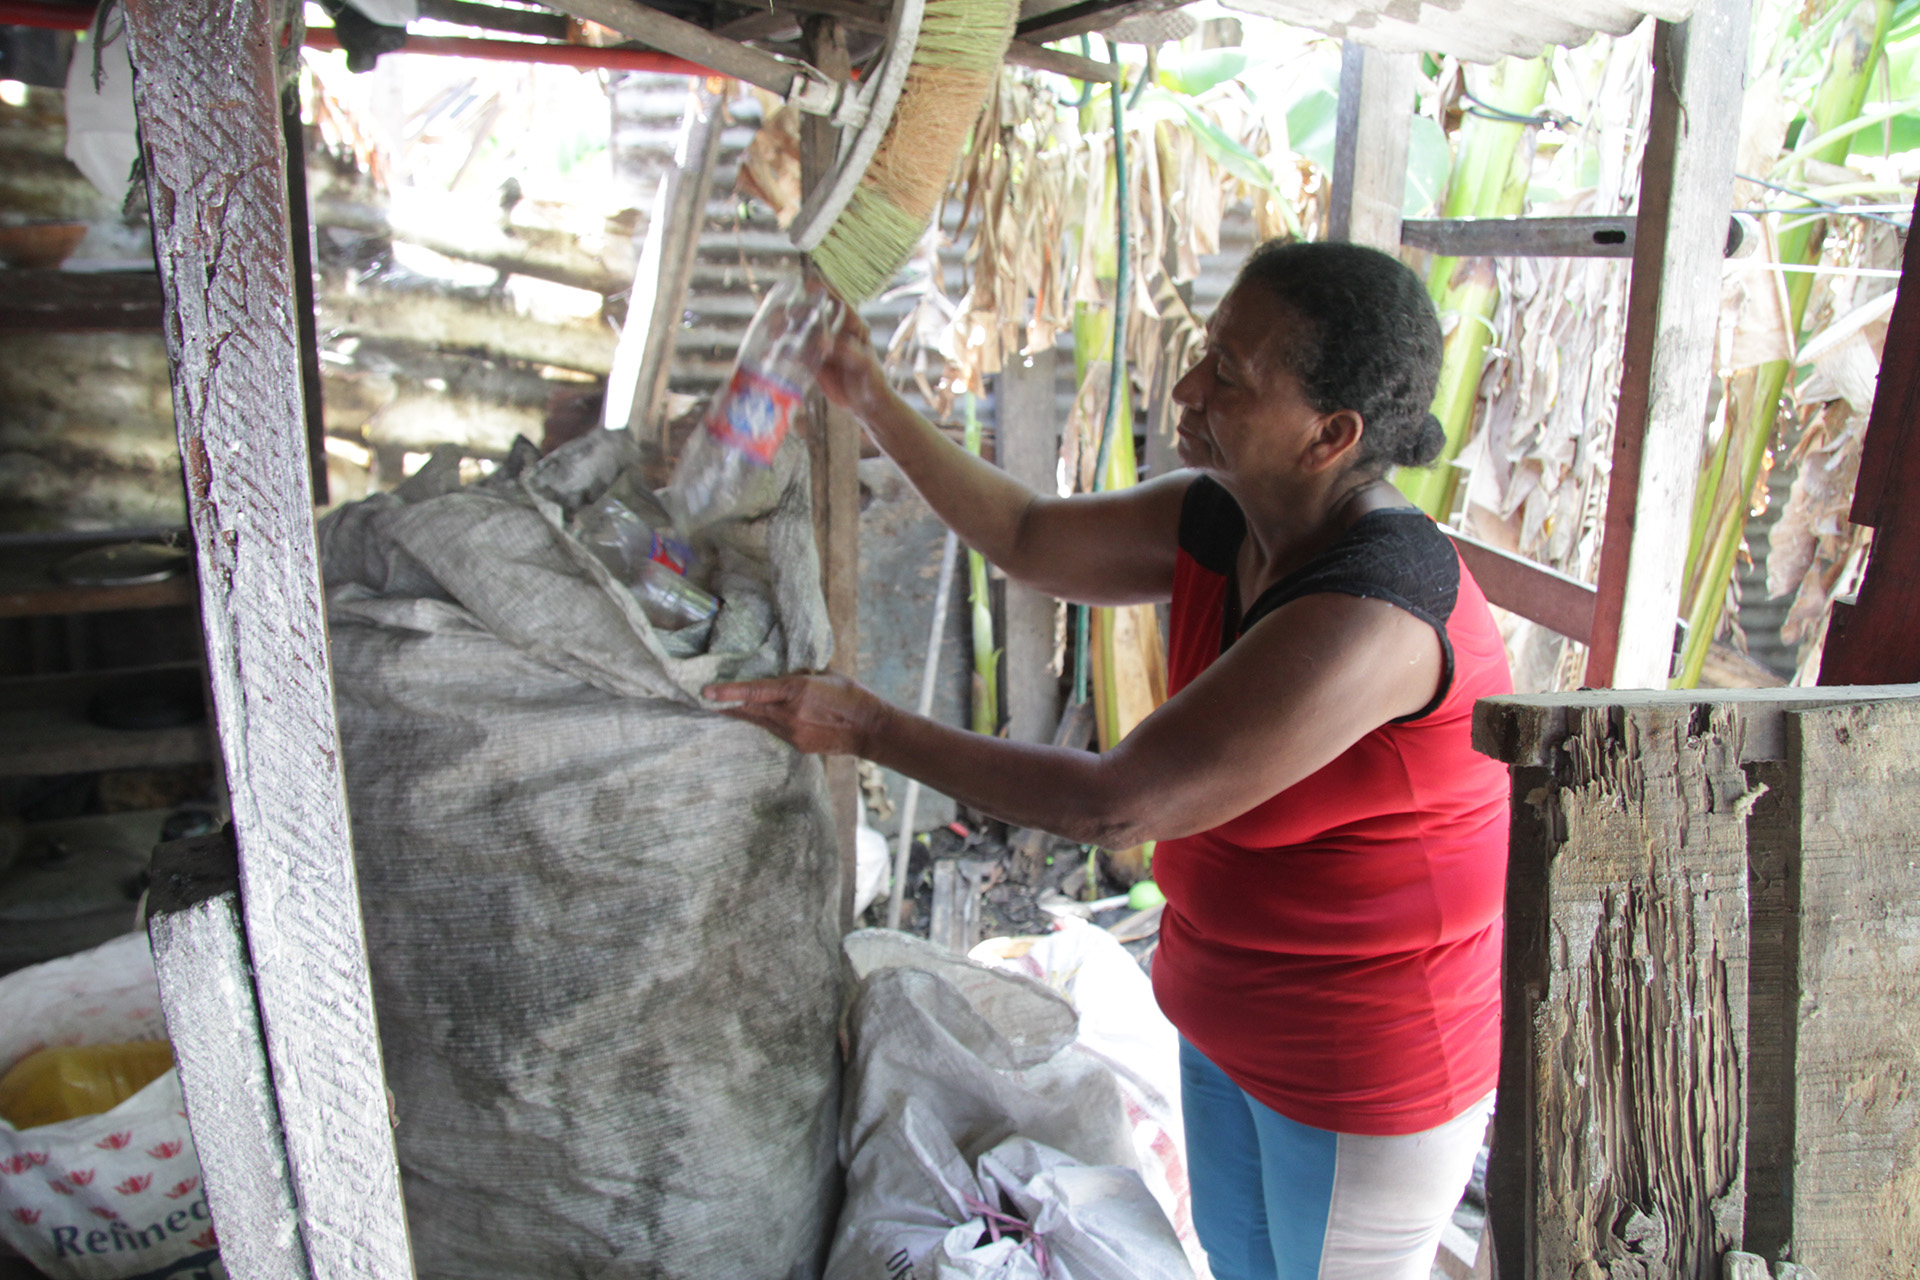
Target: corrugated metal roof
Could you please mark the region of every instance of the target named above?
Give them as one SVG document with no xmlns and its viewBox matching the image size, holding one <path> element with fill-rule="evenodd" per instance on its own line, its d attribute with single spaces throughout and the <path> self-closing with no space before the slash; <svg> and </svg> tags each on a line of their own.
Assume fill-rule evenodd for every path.
<svg viewBox="0 0 1920 1280">
<path fill-rule="evenodd" d="M 1598 33 L 1624 35 L 1648 16 L 1667 21 L 1685 21 L 1695 6 L 1692 0 L 1337 0 L 1221 0 L 1232 9 L 1314 29 L 1387 51 L 1451 54 L 1467 61 L 1490 62 L 1509 56 L 1534 58 L 1553 45 L 1578 45 Z"/>
</svg>

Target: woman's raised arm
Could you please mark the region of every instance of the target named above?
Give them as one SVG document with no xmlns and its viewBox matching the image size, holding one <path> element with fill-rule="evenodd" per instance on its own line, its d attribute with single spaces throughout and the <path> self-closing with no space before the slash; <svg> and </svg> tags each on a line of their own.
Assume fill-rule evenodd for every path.
<svg viewBox="0 0 1920 1280">
<path fill-rule="evenodd" d="M 827 398 L 853 413 L 938 515 L 965 542 L 1018 582 L 1059 598 L 1098 605 L 1118 605 L 1167 600 L 1171 593 L 1181 500 L 1193 477 L 1179 472 L 1123 490 L 1064 499 L 1035 492 L 999 468 L 966 452 L 908 406 L 889 384 L 875 354 L 864 323 L 850 311 L 818 375 Z"/>
</svg>

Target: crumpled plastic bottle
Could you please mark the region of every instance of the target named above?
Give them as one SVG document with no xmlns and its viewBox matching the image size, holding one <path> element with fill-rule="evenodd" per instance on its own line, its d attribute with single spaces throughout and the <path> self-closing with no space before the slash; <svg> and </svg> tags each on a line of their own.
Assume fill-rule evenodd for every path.
<svg viewBox="0 0 1920 1280">
<path fill-rule="evenodd" d="M 682 531 L 690 531 L 732 516 L 768 469 L 827 353 L 844 314 L 844 303 L 821 281 L 794 277 L 781 281 L 766 295 L 747 332 L 728 382 L 710 404 L 701 429 L 692 435 L 663 497 Z"/>
<path fill-rule="evenodd" d="M 704 622 L 718 612 L 719 600 L 685 578 L 693 563 L 693 553 L 688 544 L 661 530 L 610 495 L 584 509 L 575 516 L 574 535 L 635 595 L 645 615 L 657 628 L 676 629 Z"/>
</svg>

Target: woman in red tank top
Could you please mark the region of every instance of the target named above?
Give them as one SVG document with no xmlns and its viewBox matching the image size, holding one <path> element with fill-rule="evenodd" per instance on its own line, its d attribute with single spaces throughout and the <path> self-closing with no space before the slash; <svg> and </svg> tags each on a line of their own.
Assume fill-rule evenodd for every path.
<svg viewBox="0 0 1920 1280">
<path fill-rule="evenodd" d="M 1160 1003 L 1181 1033 L 1196 1220 L 1217 1276 L 1422 1276 L 1469 1170 L 1496 1076 L 1501 903 L 1506 851 L 1506 771 L 1470 750 L 1470 712 L 1476 698 L 1509 691 L 1504 654 L 1484 600 L 1442 533 L 1384 480 L 1391 467 L 1430 463 L 1442 442 L 1428 409 L 1440 365 L 1440 327 L 1420 281 L 1392 257 L 1352 245 L 1274 243 L 1257 249 L 1210 323 L 1207 351 L 1175 388 L 1182 470 L 1118 492 L 1063 498 L 1035 493 L 951 443 L 891 391 L 857 318 L 850 318 L 820 377 L 828 398 L 855 413 L 945 522 L 1013 578 L 1064 599 L 1101 606 L 1170 601 L 1170 699 L 1114 748 L 1098 755 L 975 735 L 903 712 L 842 677 L 805 675 L 711 688 L 709 698 L 805 751 L 855 754 L 896 769 L 999 819 L 1118 849 L 1157 839 L 1156 876 L 1168 896 L 1153 978 Z"/>
</svg>

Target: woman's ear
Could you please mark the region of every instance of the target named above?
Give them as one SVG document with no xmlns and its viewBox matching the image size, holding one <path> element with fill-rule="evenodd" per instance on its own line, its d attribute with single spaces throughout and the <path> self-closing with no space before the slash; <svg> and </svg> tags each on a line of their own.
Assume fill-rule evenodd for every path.
<svg viewBox="0 0 1920 1280">
<path fill-rule="evenodd" d="M 1340 468 L 1350 464 L 1364 434 L 1364 420 L 1356 410 L 1342 409 L 1323 416 L 1309 444 L 1306 460 L 1308 470 L 1317 471 Z"/>
</svg>

